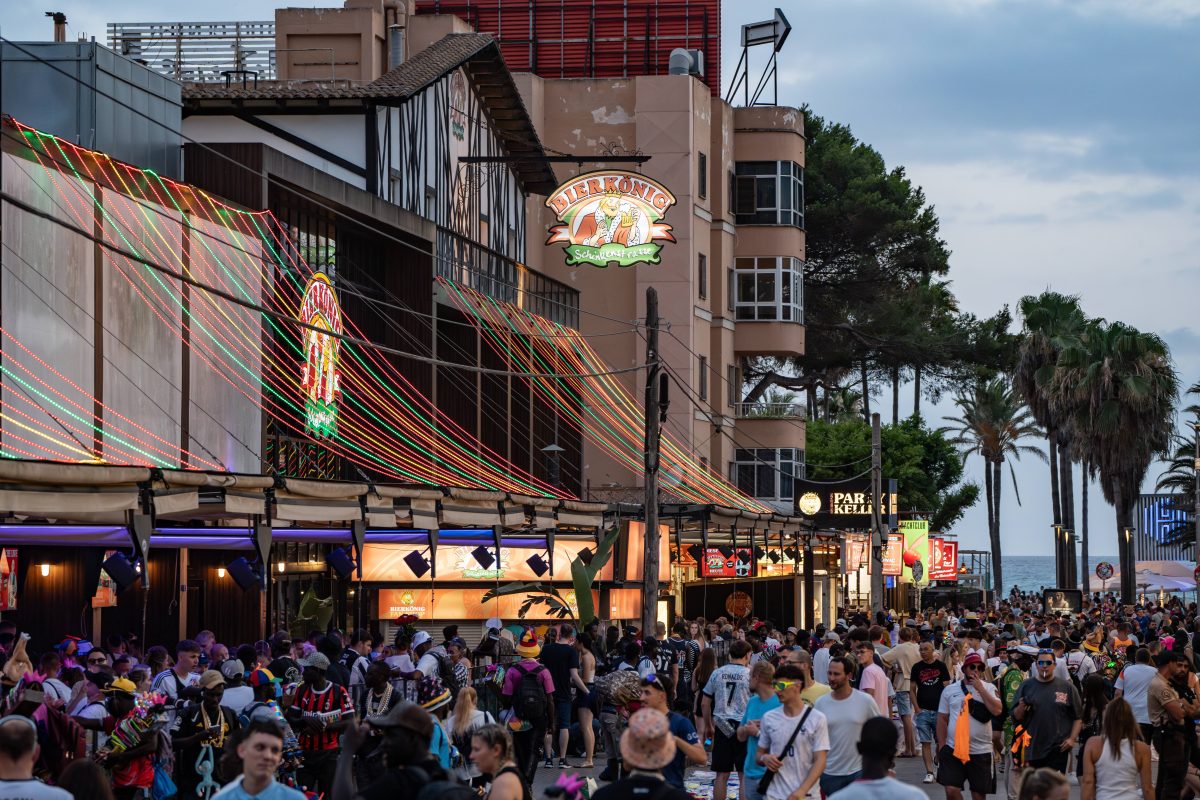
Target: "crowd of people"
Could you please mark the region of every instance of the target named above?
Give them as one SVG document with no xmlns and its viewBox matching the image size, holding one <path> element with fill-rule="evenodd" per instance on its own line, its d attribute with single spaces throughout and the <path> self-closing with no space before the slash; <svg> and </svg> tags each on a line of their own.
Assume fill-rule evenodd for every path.
<svg viewBox="0 0 1200 800">
<path fill-rule="evenodd" d="M 684 800 L 690 767 L 712 771 L 712 800 L 920 799 L 926 792 L 894 779 L 895 759 L 921 759 L 925 783 L 941 786 L 947 800 L 1003 793 L 1011 800 L 1066 800 L 1069 784 L 1078 784 L 1083 800 L 1189 800 L 1199 788 L 1200 621 L 1194 604 L 1120 606 L 1111 596 L 1093 596 L 1077 611 L 1042 607 L 1038 597 L 1016 594 L 985 609 L 941 608 L 910 615 L 843 611 L 833 626 L 805 630 L 760 618 L 683 620 L 645 632 L 632 626 L 554 623 L 535 627 L 489 619 L 480 642 L 467 643 L 452 624 L 436 636 L 408 622 L 389 643 L 366 631 L 314 631 L 302 640 L 281 632 L 264 641 L 228 647 L 207 630 L 168 649 L 115 635 L 98 644 L 72 637 L 45 647 L 0 620 L 6 714 L 0 718 L 0 800 L 261 799 L 404 800 L 531 800 L 538 770 L 554 770 L 552 794 L 572 800 L 587 793 L 599 800 Z M 602 767 L 594 791 L 571 771 Z"/>
</svg>

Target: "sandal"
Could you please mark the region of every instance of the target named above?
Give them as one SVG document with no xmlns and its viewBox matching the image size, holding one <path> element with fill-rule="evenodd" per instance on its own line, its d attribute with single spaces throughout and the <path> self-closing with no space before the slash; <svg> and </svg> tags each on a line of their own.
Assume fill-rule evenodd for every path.
<svg viewBox="0 0 1200 800">
<path fill-rule="evenodd" d="M 594 769 L 594 763 L 589 761 L 581 764 L 577 767 L 580 769 Z"/>
</svg>

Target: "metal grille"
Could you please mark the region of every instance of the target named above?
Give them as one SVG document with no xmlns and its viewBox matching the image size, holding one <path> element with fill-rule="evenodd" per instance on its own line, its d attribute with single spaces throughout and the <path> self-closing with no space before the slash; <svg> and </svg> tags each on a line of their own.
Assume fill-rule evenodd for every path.
<svg viewBox="0 0 1200 800">
<path fill-rule="evenodd" d="M 1192 499 L 1185 495 L 1180 497 L 1164 494 L 1144 494 L 1139 496 L 1135 507 L 1136 543 L 1136 560 L 1189 560 L 1193 557 L 1189 549 L 1185 551 L 1183 544 L 1192 541 L 1194 530 L 1188 505 Z"/>
<path fill-rule="evenodd" d="M 271 21 L 251 21 L 247 22 L 206 22 L 202 23 L 168 22 L 108 23 L 108 42 L 111 49 L 164 75 L 186 83 L 211 83 L 242 80 L 246 78 L 267 80 L 274 79 L 275 22 Z"/>
</svg>

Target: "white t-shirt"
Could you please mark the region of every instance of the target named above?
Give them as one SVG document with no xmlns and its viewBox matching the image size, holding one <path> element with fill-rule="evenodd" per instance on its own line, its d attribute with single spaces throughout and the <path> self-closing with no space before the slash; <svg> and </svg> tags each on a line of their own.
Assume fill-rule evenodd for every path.
<svg viewBox="0 0 1200 800">
<path fill-rule="evenodd" d="M 69 701 L 72 693 L 70 687 L 57 678 L 46 678 L 43 682 L 43 687 L 45 694 L 46 700 L 59 700 L 65 703 Z"/>
<path fill-rule="evenodd" d="M 226 687 L 219 705 L 230 709 L 236 715 L 240 713 L 245 706 L 254 701 L 254 691 L 252 687 L 243 685 L 232 687 Z"/>
<path fill-rule="evenodd" d="M 815 753 L 830 750 L 827 719 L 820 711 L 813 709 L 786 753 L 780 754 L 807 709 L 801 709 L 800 715 L 794 717 L 788 716 L 783 707 L 770 709 L 761 719 L 758 743 L 759 748 L 781 759 L 782 765 L 766 794 L 767 800 L 785 800 L 802 785 L 812 766 Z M 807 796 L 814 799 L 820 796 L 819 781 L 812 788 Z"/>
<path fill-rule="evenodd" d="M 73 716 L 94 720 L 103 720 L 109 715 L 104 703 L 99 701 L 88 701 L 84 698 L 84 705 L 75 712 Z M 104 747 L 107 743 L 108 735 L 99 730 L 86 730 L 89 751 L 94 752 Z"/>
<path fill-rule="evenodd" d="M 36 778 L 32 778 L 25 780 L 0 780 L 0 800 L 72 800 L 72 795 L 64 789 L 47 785 Z"/>
<path fill-rule="evenodd" d="M 945 744 L 952 748 L 956 745 L 955 734 L 958 718 L 961 713 L 969 713 L 965 708 L 965 695 L 962 681 L 956 681 L 945 688 L 940 699 L 938 711 L 939 715 L 948 715 L 947 731 Z M 970 735 L 970 755 L 990 753 L 993 749 L 991 721 L 982 722 L 971 716 L 969 725 Z M 991 697 L 996 697 L 996 689 L 987 683 L 980 680 L 977 685 L 980 691 L 985 692 Z"/>
<path fill-rule="evenodd" d="M 392 669 L 407 673 L 414 671 L 414 665 L 408 652 L 403 654 L 391 656 L 385 659 L 385 663 Z"/>
<path fill-rule="evenodd" d="M 420 658 L 416 665 L 416 670 L 420 672 L 423 677 L 435 676 L 439 676 L 439 665 L 437 657 L 433 655 L 431 651 L 426 651 Z"/>
<path fill-rule="evenodd" d="M 832 693 L 820 697 L 814 704 L 814 708 L 823 713 L 827 720 L 830 747 L 824 774 L 843 776 L 858 772 L 862 767 L 862 760 L 857 748 L 863 724 L 868 720 L 883 715 L 872 696 L 859 690 L 853 690 L 845 700 L 837 700 Z"/>
<path fill-rule="evenodd" d="M 1158 674 L 1156 669 L 1149 665 L 1136 663 L 1127 666 L 1115 682 L 1115 688 L 1123 691 L 1123 698 L 1130 704 L 1136 720 L 1140 724 L 1151 724 L 1148 709 L 1148 689 L 1151 681 Z"/>
<path fill-rule="evenodd" d="M 828 683 L 828 671 L 831 655 L 828 647 L 822 647 L 813 656 L 813 672 L 814 680 L 819 683 Z"/>
<path fill-rule="evenodd" d="M 713 672 L 702 691 L 712 699 L 712 716 L 716 719 L 732 720 L 736 724 L 742 720 L 749 698 L 749 668 L 744 665 L 731 663 L 720 667 Z"/>
<path fill-rule="evenodd" d="M 857 780 L 835 794 L 841 800 L 927 800 L 926 794 L 918 788 L 904 783 L 894 778 L 888 777 L 883 779 L 873 780 Z"/>
<path fill-rule="evenodd" d="M 151 691 L 161 693 L 167 696 L 170 701 L 167 706 L 165 715 L 169 728 L 173 727 L 177 715 L 176 702 L 179 698 L 177 681 L 185 687 L 195 686 L 199 683 L 200 675 L 196 673 L 188 673 L 185 678 L 179 678 L 171 668 L 156 675 L 152 682 Z"/>
</svg>

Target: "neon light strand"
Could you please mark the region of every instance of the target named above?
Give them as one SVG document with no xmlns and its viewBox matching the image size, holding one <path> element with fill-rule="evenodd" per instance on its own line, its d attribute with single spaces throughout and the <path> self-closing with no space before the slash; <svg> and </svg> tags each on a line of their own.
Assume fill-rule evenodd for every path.
<svg viewBox="0 0 1200 800">
<path fill-rule="evenodd" d="M 582 336 L 568 328 L 439 277 L 441 285 L 511 370 L 533 373 L 602 373 L 609 368 Z M 641 409 L 624 386 L 611 375 L 594 378 L 546 378 L 529 376 L 525 379 L 531 388 L 560 410 L 565 418 L 598 446 L 635 471 L 641 470 L 644 448 L 644 417 Z M 671 489 L 690 501 L 719 504 L 761 513 L 773 510 L 740 492 L 721 477 L 704 469 L 668 434 L 663 435 L 661 467 Z"/>
<path fill-rule="evenodd" d="M 138 258 L 104 248 L 103 258 L 172 335 L 182 341 L 183 319 L 191 329 L 189 346 L 199 362 L 298 436 L 306 436 L 298 421 L 300 392 L 296 372 L 301 328 L 191 287 L 186 296 L 182 283 L 136 259 L 144 259 L 294 319 L 300 306 L 301 277 L 311 273 L 283 225 L 268 212 L 249 212 L 226 205 L 209 194 L 16 124 L 77 226 L 88 230 L 99 212 L 102 240 Z M 337 435 L 320 443 L 338 454 L 397 479 L 440 485 L 467 485 L 541 495 L 565 495 L 505 461 L 456 424 L 448 420 L 411 386 L 393 363 L 371 349 L 343 342 L 343 398 Z M 158 448 L 133 435 L 120 458 L 140 462 Z M 181 225 L 190 243 L 186 260 L 180 238 L 163 232 L 168 225 Z M 116 193 L 119 202 L 98 201 L 89 183 Z M 362 332 L 351 322 L 347 332 L 362 339 Z M 80 390 L 80 407 L 95 401 Z M 64 167 L 77 179 L 58 181 Z M 173 210 L 179 216 L 163 222 L 164 213 Z M 271 262 L 257 255 L 265 250 Z"/>
</svg>

